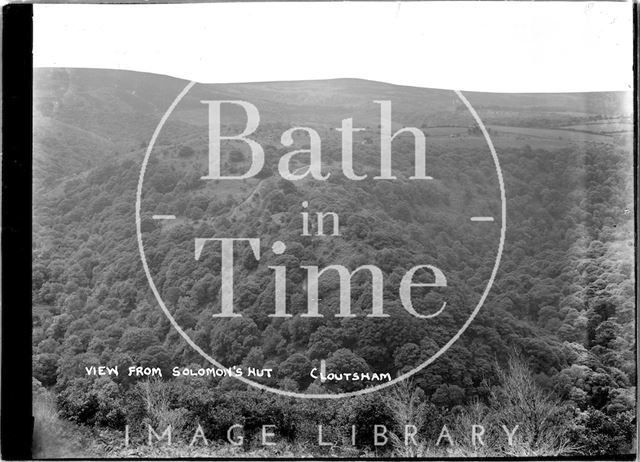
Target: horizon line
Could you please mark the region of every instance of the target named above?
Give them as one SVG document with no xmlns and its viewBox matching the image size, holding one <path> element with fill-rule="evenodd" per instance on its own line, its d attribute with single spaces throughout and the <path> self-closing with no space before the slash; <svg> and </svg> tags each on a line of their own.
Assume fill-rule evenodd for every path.
<svg viewBox="0 0 640 462">
<path fill-rule="evenodd" d="M 473 90 L 451 87 L 447 88 L 410 85 L 396 83 L 359 77 L 335 77 L 302 79 L 268 80 L 244 81 L 223 81 L 217 82 L 205 81 L 201 81 L 185 77 L 146 70 L 118 68 L 94 67 L 64 66 L 37 66 L 33 65 L 33 70 L 40 69 L 44 70 L 49 69 L 81 70 L 84 71 L 112 71 L 129 73 L 148 74 L 156 76 L 180 80 L 184 82 L 194 82 L 201 85 L 239 85 L 262 84 L 316 82 L 340 80 L 357 80 L 399 87 L 432 90 L 453 91 L 457 90 L 469 93 L 500 94 L 526 95 L 561 94 L 611 93 L 617 93 L 632 94 L 634 90 L 626 89 L 619 89 L 564 91 L 505 91 L 483 90 Z"/>
</svg>

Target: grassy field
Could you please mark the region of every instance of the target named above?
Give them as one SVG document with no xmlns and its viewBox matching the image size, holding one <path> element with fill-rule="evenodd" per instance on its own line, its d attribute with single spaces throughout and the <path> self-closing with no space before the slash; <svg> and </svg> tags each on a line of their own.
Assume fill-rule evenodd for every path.
<svg viewBox="0 0 640 462">
<path fill-rule="evenodd" d="M 584 131 L 594 133 L 604 134 L 625 133 L 623 132 L 631 133 L 633 130 L 633 125 L 631 121 L 617 120 L 609 120 L 605 121 L 601 121 L 567 126 L 561 128 L 568 130 Z"/>
<path fill-rule="evenodd" d="M 509 133 L 536 139 L 555 139 L 581 143 L 588 142 L 593 142 L 610 143 L 612 140 L 611 136 L 599 134 L 582 132 L 562 129 L 540 128 L 517 127 L 496 125 L 491 125 L 490 128 L 494 130 L 499 134 L 504 133 Z"/>
</svg>

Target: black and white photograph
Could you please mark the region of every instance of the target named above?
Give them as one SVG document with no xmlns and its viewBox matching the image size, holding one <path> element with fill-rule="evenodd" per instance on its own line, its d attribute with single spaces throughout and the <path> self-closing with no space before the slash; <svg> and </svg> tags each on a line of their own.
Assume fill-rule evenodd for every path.
<svg viewBox="0 0 640 462">
<path fill-rule="evenodd" d="M 31 456 L 35 459 L 422 459 L 635 460 L 637 450 L 636 249 L 634 68 L 634 4 L 627 2 L 340 2 L 328 1 L 129 4 L 33 4 L 32 133 L 31 156 L 31 268 Z"/>
</svg>

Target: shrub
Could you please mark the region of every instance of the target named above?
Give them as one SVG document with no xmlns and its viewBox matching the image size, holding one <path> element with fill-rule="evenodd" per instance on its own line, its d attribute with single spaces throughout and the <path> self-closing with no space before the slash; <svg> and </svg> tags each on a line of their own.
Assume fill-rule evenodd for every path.
<svg viewBox="0 0 640 462">
<path fill-rule="evenodd" d="M 179 157 L 183 157 L 184 158 L 194 156 L 195 152 L 192 147 L 187 146 L 183 146 L 179 149 L 178 153 Z"/>
<path fill-rule="evenodd" d="M 57 404 L 61 417 L 77 423 L 110 427 L 116 429 L 122 429 L 125 422 L 124 405 L 121 392 L 117 384 L 112 381 L 110 377 L 104 376 L 94 380 L 85 377 L 72 379 L 66 383 L 64 387 L 57 396 Z"/>
</svg>

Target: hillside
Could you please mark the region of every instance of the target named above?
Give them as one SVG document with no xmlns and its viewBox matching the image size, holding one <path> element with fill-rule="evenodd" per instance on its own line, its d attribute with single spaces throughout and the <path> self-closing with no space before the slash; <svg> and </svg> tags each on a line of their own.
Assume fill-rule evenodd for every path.
<svg viewBox="0 0 640 462">
<path fill-rule="evenodd" d="M 138 151 L 145 146 L 159 119 L 174 98 L 187 82 L 176 78 L 129 71 L 83 69 L 39 68 L 34 70 L 34 168 L 36 181 L 46 181 L 48 186 L 62 176 L 79 173 L 112 157 Z M 208 123 L 200 101 L 244 99 L 259 107 L 262 118 L 272 124 L 297 125 L 316 125 L 329 128 L 338 127 L 343 118 L 351 117 L 362 126 L 375 126 L 378 122 L 373 100 L 388 99 L 394 101 L 394 113 L 406 123 L 424 128 L 445 125 L 465 125 L 468 121 L 468 114 L 453 92 L 391 85 L 383 83 L 356 79 L 233 84 L 198 84 L 184 99 L 163 131 L 164 135 L 183 136 Z M 468 92 L 467 96 L 476 109 L 480 111 L 486 124 L 525 127 L 560 128 L 600 133 L 613 123 L 622 124 L 616 130 L 631 133 L 630 109 L 625 107 L 625 93 L 525 94 L 506 95 Z M 238 111 L 232 111 L 225 115 L 229 125 L 244 123 L 244 115 Z M 593 124 L 599 120 L 600 126 L 570 128 L 582 124 Z"/>
<path fill-rule="evenodd" d="M 312 379 L 308 370 L 323 365 L 332 372 L 367 371 L 398 376 L 420 365 L 446 344 L 471 315 L 485 288 L 495 261 L 500 228 L 500 197 L 496 169 L 478 126 L 451 91 L 413 88 L 352 79 L 197 86 L 179 103 L 154 147 L 144 178 L 141 201 L 142 238 L 151 275 L 170 313 L 193 342 L 224 365 L 273 369 L 273 376 L 255 379 L 268 387 L 299 393 L 345 393 L 376 385 L 375 381 L 335 382 Z M 501 95 L 471 93 L 467 96 L 489 128 L 499 157 L 506 190 L 507 230 L 501 265 L 485 303 L 465 333 L 441 357 L 411 378 L 420 400 L 440 424 L 477 402 L 496 407 L 505 376 L 500 371 L 518 351 L 539 388 L 556 397 L 552 429 L 588 455 L 631 452 L 630 422 L 635 411 L 635 323 L 633 237 L 633 161 L 625 94 Z M 34 156 L 34 201 L 33 316 L 34 378 L 56 394 L 59 415 L 78 424 L 115 431 L 153 417 L 140 401 L 141 378 L 86 376 L 87 365 L 150 366 L 164 370 L 167 413 L 189 431 L 198 418 L 219 439 L 232 416 L 241 415 L 253 431 L 273 417 L 287 429 L 281 436 L 295 442 L 297 423 L 313 418 L 348 425 L 358 415 L 370 416 L 360 426 L 391 417 L 376 403 L 380 396 L 314 403 L 257 392 L 231 378 L 170 379 L 172 367 L 210 366 L 171 326 L 151 292 L 138 252 L 134 204 L 144 149 L 160 117 L 186 82 L 162 76 L 106 70 L 36 70 Z M 266 162 L 257 176 L 246 180 L 205 180 L 208 156 L 207 111 L 201 100 L 240 99 L 256 104 L 262 120 L 253 137 L 264 147 Z M 352 317 L 336 317 L 343 300 L 337 275 L 323 276 L 318 289 L 319 317 L 301 317 L 309 308 L 307 267 L 340 264 L 351 270 L 368 263 L 381 269 L 384 318 L 371 317 L 376 294 L 366 272 L 353 277 L 349 300 Z M 393 141 L 393 179 L 375 180 L 380 168 L 379 100 L 392 100 L 394 129 L 416 125 L 426 134 L 426 169 L 432 180 L 411 179 L 415 166 L 413 139 L 407 133 Z M 296 133 L 290 146 L 282 146 L 281 134 L 294 125 L 311 126 L 321 137 L 322 173 L 331 175 L 327 181 L 281 179 L 277 165 L 288 152 L 308 147 L 308 135 Z M 261 239 L 259 261 L 246 243 L 235 251 L 234 311 L 242 317 L 216 318 L 222 307 L 221 249 L 211 242 L 195 260 L 194 238 L 237 237 Z M 434 265 L 446 275 L 447 287 L 417 288 L 410 292 L 417 313 L 439 315 L 426 319 L 413 316 L 399 297 L 402 276 L 416 265 Z M 353 135 L 353 170 L 368 177 L 359 182 L 344 177 L 339 121 L 350 116 L 364 130 Z M 303 212 L 335 212 L 339 217 L 339 236 L 301 236 Z M 245 144 L 229 144 L 223 148 L 222 167 L 229 174 L 246 172 L 252 160 Z M 287 317 L 274 317 L 278 296 L 273 267 L 285 268 Z M 223 112 L 223 132 L 238 133 L 246 122 L 239 111 Z M 290 171 L 305 171 L 305 154 L 292 158 Z M 271 246 L 277 240 L 287 245 L 281 256 Z M 421 271 L 415 280 L 431 282 L 429 271 Z M 475 216 L 495 218 L 493 222 L 471 222 Z M 157 220 L 154 215 L 175 215 L 175 219 Z"/>
</svg>

